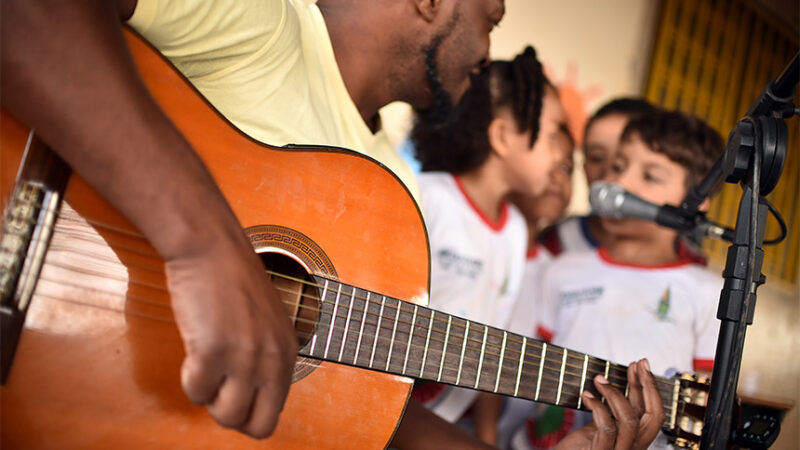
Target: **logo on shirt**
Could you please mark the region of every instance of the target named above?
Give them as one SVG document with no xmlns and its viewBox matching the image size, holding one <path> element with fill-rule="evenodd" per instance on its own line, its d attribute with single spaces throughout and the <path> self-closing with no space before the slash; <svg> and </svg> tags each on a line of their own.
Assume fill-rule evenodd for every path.
<svg viewBox="0 0 800 450">
<path fill-rule="evenodd" d="M 667 320 L 667 316 L 669 311 L 671 294 L 670 287 L 667 288 L 662 295 L 657 306 L 656 313 L 657 318 L 661 321 Z"/>
<path fill-rule="evenodd" d="M 482 261 L 475 259 L 471 259 L 457 254 L 451 249 L 441 249 L 436 256 L 439 263 L 443 270 L 473 279 L 477 278 L 481 272 L 483 264 Z"/>
<path fill-rule="evenodd" d="M 604 287 L 600 286 L 592 286 L 570 291 L 564 291 L 560 293 L 560 299 L 562 304 L 566 305 L 586 303 L 592 303 L 601 298 L 604 292 Z"/>
</svg>

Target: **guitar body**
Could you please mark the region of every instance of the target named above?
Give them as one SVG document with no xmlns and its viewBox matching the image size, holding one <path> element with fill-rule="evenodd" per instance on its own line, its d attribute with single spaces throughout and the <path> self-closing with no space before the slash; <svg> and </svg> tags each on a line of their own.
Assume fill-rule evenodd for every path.
<svg viewBox="0 0 800 450">
<path fill-rule="evenodd" d="M 65 191 L 61 211 L 37 281 L 7 381 L 0 392 L 2 448 L 356 448 L 384 447 L 391 440 L 413 384 L 410 378 L 299 357 L 293 383 L 275 435 L 261 442 L 217 425 L 204 408 L 191 404 L 180 388 L 179 375 L 184 352 L 169 304 L 162 262 L 146 239 L 77 175 L 71 175 Z M 394 175 L 366 157 L 339 149 L 279 149 L 260 144 L 238 132 L 197 94 L 160 56 L 139 38 L 127 33 L 136 64 L 151 93 L 202 158 L 259 252 L 278 252 L 298 262 L 311 274 L 322 275 L 413 302 L 426 302 L 429 283 L 428 246 L 424 225 L 415 202 Z M 4 112 L 2 118 L 2 197 L 5 209 L 12 188 L 13 176 L 28 139 L 28 131 Z"/>
</svg>

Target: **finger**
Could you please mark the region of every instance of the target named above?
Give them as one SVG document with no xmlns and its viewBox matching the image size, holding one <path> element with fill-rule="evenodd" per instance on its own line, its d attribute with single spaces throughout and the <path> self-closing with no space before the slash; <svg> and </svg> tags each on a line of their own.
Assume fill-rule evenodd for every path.
<svg viewBox="0 0 800 450">
<path fill-rule="evenodd" d="M 249 419 L 241 431 L 255 438 L 262 439 L 270 436 L 276 428 L 283 403 L 283 396 L 275 389 L 260 388 L 256 394 L 254 402 Z"/>
<path fill-rule="evenodd" d="M 248 382 L 242 377 L 235 378 L 228 376 L 224 381 L 218 392 L 216 397 L 213 402 L 207 405 L 208 411 L 220 425 L 230 428 L 241 428 L 248 420 L 253 402 L 256 389 L 252 382 Z"/>
<path fill-rule="evenodd" d="M 628 366 L 627 373 L 628 387 L 629 385 L 628 394 L 628 399 L 634 413 L 637 418 L 641 418 L 645 411 L 645 404 L 642 391 L 642 386 L 638 376 L 638 372 L 637 370 L 638 364 L 633 363 Z"/>
<path fill-rule="evenodd" d="M 212 364 L 204 363 L 204 358 L 191 355 L 187 355 L 183 362 L 181 369 L 181 384 L 184 391 L 188 398 L 194 403 L 200 405 L 205 405 L 211 403 L 215 398 L 224 379 L 224 375 L 220 369 L 218 364 Z"/>
<path fill-rule="evenodd" d="M 594 378 L 594 383 L 599 392 L 606 398 L 608 405 L 615 418 L 615 425 L 617 429 L 616 443 L 615 448 L 624 449 L 630 449 L 636 437 L 639 424 L 638 418 L 633 411 L 627 399 L 621 392 L 610 384 L 603 376 L 598 376 Z"/>
<path fill-rule="evenodd" d="M 593 423 L 596 429 L 593 435 L 591 449 L 613 449 L 617 434 L 617 430 L 613 418 L 608 410 L 603 403 L 599 400 L 589 391 L 584 391 L 582 394 L 583 403 L 592 413 Z M 584 429 L 591 430 L 585 426 Z"/>
<path fill-rule="evenodd" d="M 649 363 L 646 359 L 642 359 L 637 367 L 638 371 L 637 375 L 642 385 L 642 390 L 645 406 L 645 411 L 640 420 L 640 426 L 639 435 L 637 436 L 635 448 L 647 448 L 651 442 L 655 439 L 664 422 L 665 414 L 662 401 L 655 379 L 651 373 Z"/>
</svg>

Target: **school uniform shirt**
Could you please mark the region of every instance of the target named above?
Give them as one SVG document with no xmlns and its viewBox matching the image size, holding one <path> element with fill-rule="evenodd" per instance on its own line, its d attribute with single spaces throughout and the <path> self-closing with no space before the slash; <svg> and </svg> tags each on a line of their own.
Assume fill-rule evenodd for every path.
<svg viewBox="0 0 800 450">
<path fill-rule="evenodd" d="M 278 146 L 291 143 L 337 146 L 360 152 L 379 161 L 395 173 L 416 197 L 417 190 L 413 172 L 394 148 L 384 130 L 373 133 L 364 121 L 346 88 L 337 63 L 324 19 L 317 5 L 301 0 L 139 0 L 128 23 L 171 62 L 225 118 L 242 131 L 256 140 Z"/>
<path fill-rule="evenodd" d="M 542 316 L 540 328 L 553 344 L 625 365 L 647 356 L 654 374 L 661 375 L 672 369 L 680 371 L 711 370 L 715 353 L 719 322 L 716 318 L 717 305 L 723 281 L 720 276 L 687 261 L 654 266 L 640 266 L 614 261 L 603 247 L 594 252 L 570 253 L 555 259 L 545 271 L 542 281 Z"/>
<path fill-rule="evenodd" d="M 457 178 L 447 172 L 421 173 L 418 178 L 423 216 L 426 222 L 431 252 L 431 273 L 430 308 L 499 328 L 506 329 L 517 299 L 523 274 L 527 242 L 526 224 L 520 212 L 510 204 L 504 202 L 499 220 L 493 222 L 480 211 L 464 190 Z M 452 422 L 458 419 L 477 397 L 478 392 L 434 383 L 417 386 L 411 396 L 445 419 Z"/>
<path fill-rule="evenodd" d="M 553 255 L 542 245 L 538 244 L 526 253 L 524 272 L 517 301 L 508 326 L 508 331 L 530 337 L 538 337 L 537 328 L 540 322 L 540 313 L 541 303 L 539 299 L 541 287 L 541 278 L 545 268 L 553 259 Z"/>
<path fill-rule="evenodd" d="M 590 251 L 595 249 L 599 246 L 599 242 L 592 235 L 589 226 L 588 220 L 590 216 L 573 216 L 567 218 L 556 224 L 543 230 L 539 237 L 539 241 L 552 255 L 557 256 L 566 252 L 577 252 Z"/>
<path fill-rule="evenodd" d="M 538 326 L 541 321 L 541 304 L 539 297 L 542 274 L 547 266 L 553 259 L 552 254 L 542 245 L 537 244 L 526 254 L 525 269 L 518 299 L 509 324 L 508 330 L 515 333 L 534 338 L 539 337 Z M 502 412 L 497 425 L 497 444 L 499 448 L 506 448 L 514 432 L 522 426 L 529 417 L 533 416 L 542 405 L 534 403 L 528 400 L 509 397 L 505 399 Z"/>
</svg>

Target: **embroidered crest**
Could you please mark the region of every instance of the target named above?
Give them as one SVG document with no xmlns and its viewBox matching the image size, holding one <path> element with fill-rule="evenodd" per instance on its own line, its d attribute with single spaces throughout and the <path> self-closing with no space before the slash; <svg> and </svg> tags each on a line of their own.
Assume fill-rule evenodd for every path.
<svg viewBox="0 0 800 450">
<path fill-rule="evenodd" d="M 658 305 L 656 312 L 657 317 L 662 321 L 666 320 L 670 305 L 670 298 L 671 296 L 670 287 L 667 287 L 660 299 Z"/>
</svg>

